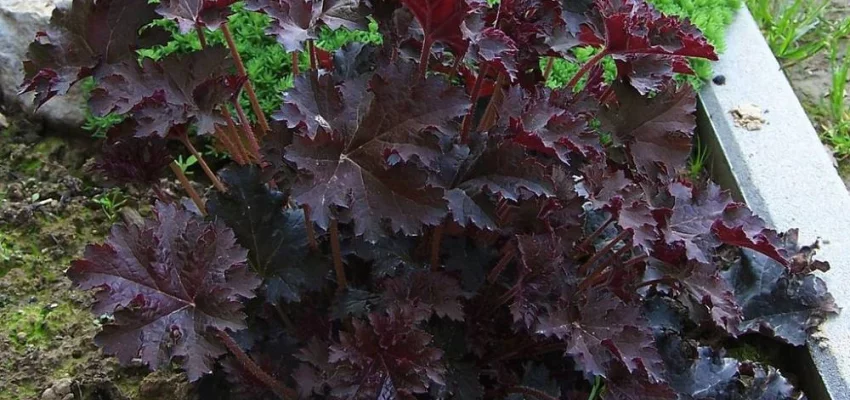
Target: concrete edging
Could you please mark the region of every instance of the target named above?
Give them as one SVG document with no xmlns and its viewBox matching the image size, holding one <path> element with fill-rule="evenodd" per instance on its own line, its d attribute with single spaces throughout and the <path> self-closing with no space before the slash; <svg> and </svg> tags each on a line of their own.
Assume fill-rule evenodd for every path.
<svg viewBox="0 0 850 400">
<path fill-rule="evenodd" d="M 822 247 L 817 254 L 817 258 L 829 261 L 833 269 L 822 275 L 839 306 L 845 307 L 844 313 L 825 322 L 819 335 L 826 339 L 827 347 L 822 347 L 810 340 L 808 347 L 813 367 L 809 369 L 814 377 L 808 381 L 809 397 L 837 400 L 850 399 L 850 308 L 850 264 L 850 195 L 785 76 L 748 10 L 742 7 L 726 34 L 728 47 L 714 66 L 715 73 L 725 76 L 725 85 L 707 84 L 700 94 L 701 132 L 714 156 L 713 173 L 720 184 L 731 190 L 757 213 L 780 231 L 799 227 L 801 243 L 808 243 L 820 238 Z M 747 102 L 758 105 L 765 113 L 766 122 L 760 130 L 750 131 L 734 125 L 730 110 Z"/>
</svg>

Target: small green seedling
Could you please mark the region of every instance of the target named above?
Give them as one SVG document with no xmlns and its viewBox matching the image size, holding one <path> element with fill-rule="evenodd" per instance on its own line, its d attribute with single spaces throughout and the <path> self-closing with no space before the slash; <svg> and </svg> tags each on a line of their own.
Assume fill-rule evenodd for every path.
<svg viewBox="0 0 850 400">
<path fill-rule="evenodd" d="M 699 178 L 702 172 L 706 170 L 709 155 L 709 151 L 708 147 L 701 144 L 699 137 L 696 137 L 695 141 L 693 153 L 690 158 L 687 165 L 687 172 L 689 177 L 695 180 Z"/>
<path fill-rule="evenodd" d="M 117 220 L 118 212 L 126 203 L 126 199 L 120 191 L 121 190 L 113 190 L 94 197 L 94 202 L 100 205 L 105 215 L 106 215 L 110 222 L 114 222 Z"/>
<path fill-rule="evenodd" d="M 188 156 L 190 157 L 184 159 L 182 155 L 177 157 L 175 161 L 185 175 L 189 176 L 193 175 L 193 171 L 189 171 L 189 168 L 197 163 L 197 159 L 194 155 Z"/>
</svg>

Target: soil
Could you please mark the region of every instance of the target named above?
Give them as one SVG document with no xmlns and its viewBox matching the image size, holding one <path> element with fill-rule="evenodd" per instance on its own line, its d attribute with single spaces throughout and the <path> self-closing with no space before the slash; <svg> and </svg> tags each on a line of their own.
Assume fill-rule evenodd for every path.
<svg viewBox="0 0 850 400">
<path fill-rule="evenodd" d="M 786 68 L 785 72 L 794 90 L 810 117 L 812 123 L 820 135 L 823 131 L 826 124 L 823 114 L 816 111 L 827 104 L 832 80 L 828 50 L 824 50 L 818 54 L 804 61 Z M 850 16 L 850 4 L 845 0 L 831 0 L 831 6 L 826 18 L 831 21 L 839 21 Z M 835 161 L 846 186 L 850 187 L 850 158 L 846 157 Z"/>
<path fill-rule="evenodd" d="M 120 367 L 114 358 L 103 355 L 92 341 L 99 328 L 99 319 L 88 311 L 92 294 L 73 289 L 64 272 L 71 260 L 80 256 L 86 244 L 102 241 L 112 222 L 93 199 L 110 189 L 86 175 L 85 164 L 93 153 L 93 141 L 87 138 L 72 140 L 66 132 L 45 132 L 42 127 L 6 114 L 8 127 L 0 129 L 0 400 L 72 400 L 93 399 L 104 400 L 185 399 L 193 397 L 183 375 L 172 371 L 161 371 L 151 374 L 145 366 Z M 130 194 L 127 198 L 146 198 Z M 130 199 L 128 206 L 138 208 Z"/>
</svg>

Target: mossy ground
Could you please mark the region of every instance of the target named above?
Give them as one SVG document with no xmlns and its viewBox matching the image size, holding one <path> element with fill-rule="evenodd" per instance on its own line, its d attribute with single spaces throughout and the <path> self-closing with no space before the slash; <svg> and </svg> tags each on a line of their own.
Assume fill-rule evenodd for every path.
<svg viewBox="0 0 850 400">
<path fill-rule="evenodd" d="M 92 147 L 90 141 L 70 142 L 57 133 L 47 137 L 39 136 L 40 127 L 12 118 L 12 125 L 0 133 L 0 400 L 39 399 L 42 392 L 62 377 L 74 379 L 75 399 L 180 399 L 174 393 L 164 394 L 156 381 L 172 379 L 179 374 L 165 373 L 149 376 L 145 367 L 120 368 L 113 358 L 102 355 L 92 341 L 98 327 L 97 318 L 88 311 L 92 295 L 74 290 L 64 273 L 71 260 L 78 257 L 86 244 L 102 241 L 110 224 L 103 211 L 91 200 L 106 189 L 86 178 L 83 168 Z"/>
</svg>

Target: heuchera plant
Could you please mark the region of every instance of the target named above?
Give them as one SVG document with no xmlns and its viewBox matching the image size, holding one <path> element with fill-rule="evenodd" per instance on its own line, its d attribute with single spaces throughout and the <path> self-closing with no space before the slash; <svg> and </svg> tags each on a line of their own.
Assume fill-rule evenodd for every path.
<svg viewBox="0 0 850 400">
<path fill-rule="evenodd" d="M 96 289 L 93 312 L 112 316 L 95 340 L 123 363 L 139 358 L 153 369 L 175 362 L 192 381 L 215 382 L 219 398 L 490 399 L 568 399 L 601 396 L 607 399 L 798 398 L 801 394 L 773 367 L 725 356 L 721 345 L 749 333 L 800 346 L 824 316 L 838 311 L 823 282 L 811 273 L 829 266 L 812 258 L 815 246 L 800 246 L 795 231 L 778 233 L 712 183 L 691 181 L 683 171 L 693 146 L 695 93 L 673 80 L 673 73 L 689 73 L 688 57 L 716 59 L 714 49 L 690 23 L 660 14 L 642 0 L 596 0 L 592 3 L 548 0 L 504 0 L 493 6 L 478 0 L 248 0 L 247 7 L 272 18 L 270 31 L 288 51 L 311 54 L 270 123 L 258 106 L 227 24 L 229 0 L 75 0 L 69 11 L 56 11 L 52 26 L 31 44 L 23 91 L 34 92 L 39 105 L 89 76 L 97 83 L 90 102 L 94 112 L 124 114 L 126 121 L 112 130 L 94 169 L 113 180 L 152 188 L 157 198 L 150 219 L 116 225 L 104 244 L 89 246 L 67 273 L 80 289 Z M 183 32 L 222 29 L 230 46 L 140 62 L 134 50 L 163 39 L 149 24 L 158 17 L 176 20 Z M 384 39 L 379 47 L 353 43 L 330 55 L 312 43 L 322 29 L 360 28 L 371 18 L 377 21 Z M 570 57 L 576 46 L 595 46 L 599 50 L 563 89 L 546 89 L 542 58 Z M 167 140 L 178 141 L 197 157 L 214 190 L 204 196 L 196 192 L 168 153 Z M 233 163 L 215 173 L 193 146 L 194 135 L 209 136 Z M 194 202 L 175 200 L 157 186 L 169 164 Z M 614 82 L 603 81 L 600 60 L 611 56 L 618 70 Z M 252 101 L 251 116 L 235 101 L 243 90 Z"/>
</svg>

